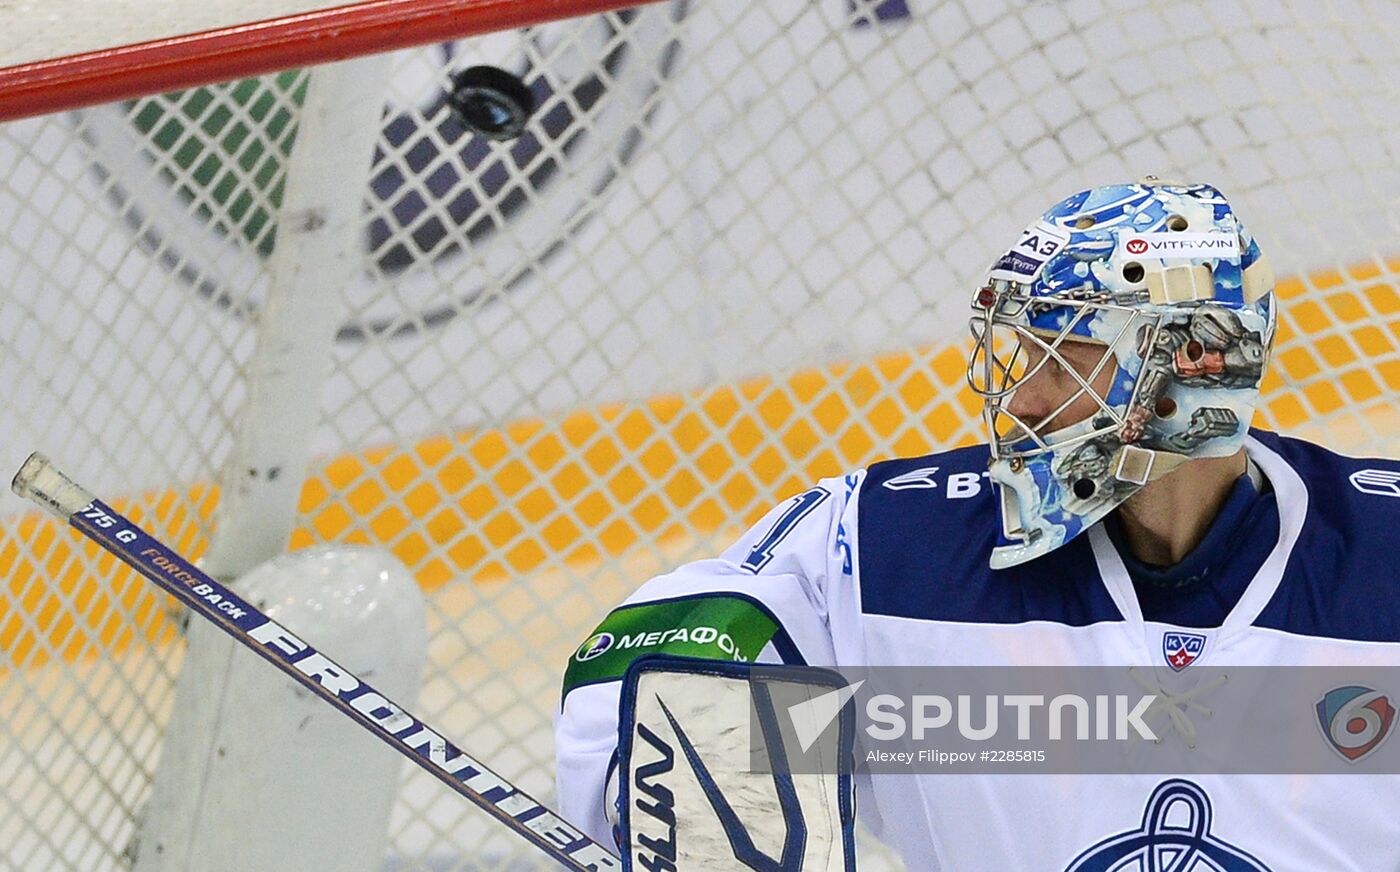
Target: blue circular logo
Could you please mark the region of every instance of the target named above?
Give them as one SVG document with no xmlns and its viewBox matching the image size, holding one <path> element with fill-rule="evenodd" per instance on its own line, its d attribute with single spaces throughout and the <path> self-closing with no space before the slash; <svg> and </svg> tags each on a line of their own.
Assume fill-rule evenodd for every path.
<svg viewBox="0 0 1400 872">
<path fill-rule="evenodd" d="M 675 69 L 680 51 L 677 26 L 686 16 L 688 0 L 564 21 L 429 45 L 394 54 L 384 83 L 382 125 L 365 194 L 364 264 L 344 293 L 347 317 L 335 334 L 348 343 L 438 328 L 538 278 L 540 264 L 565 251 L 650 134 L 649 113 Z M 183 284 L 236 319 L 254 316 L 266 302 L 265 262 L 275 245 L 294 133 L 309 91 L 306 70 L 294 71 L 95 108 L 84 115 L 83 130 L 99 179 L 141 244 Z M 453 72 L 480 65 L 495 66 L 519 78 L 538 106 L 520 137 L 505 144 L 474 134 L 449 112 L 446 81 Z"/>
<path fill-rule="evenodd" d="M 614 642 L 614 637 L 612 633 L 602 632 L 591 637 L 581 645 L 575 655 L 575 660 L 579 662 L 585 662 L 596 658 L 610 650 Z"/>
</svg>

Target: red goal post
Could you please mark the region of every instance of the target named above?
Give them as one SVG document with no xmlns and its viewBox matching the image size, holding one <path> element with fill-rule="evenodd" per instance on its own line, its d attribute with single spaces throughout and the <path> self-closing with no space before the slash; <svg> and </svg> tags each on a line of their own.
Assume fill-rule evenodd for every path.
<svg viewBox="0 0 1400 872">
<path fill-rule="evenodd" d="M 369 0 L 193 33 L 167 36 L 0 68 L 0 122 L 280 71 L 294 67 L 337 61 L 368 54 L 520 28 L 637 5 L 635 0 Z"/>
</svg>

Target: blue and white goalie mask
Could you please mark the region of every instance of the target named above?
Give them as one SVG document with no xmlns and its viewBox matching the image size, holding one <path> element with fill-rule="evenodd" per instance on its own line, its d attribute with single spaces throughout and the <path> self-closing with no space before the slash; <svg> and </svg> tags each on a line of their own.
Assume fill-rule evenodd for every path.
<svg viewBox="0 0 1400 872">
<path fill-rule="evenodd" d="M 1241 447 L 1256 405 L 1275 326 L 1272 271 L 1257 244 L 1237 219 L 1225 197 L 1212 186 L 1167 184 L 1150 176 L 1138 184 L 1106 186 L 1078 193 L 1049 208 L 994 265 L 974 299 L 971 326 L 976 344 L 968 364 L 968 382 L 985 399 L 984 414 L 991 441 L 990 473 L 1001 500 L 1001 537 L 990 558 L 993 569 L 1017 565 L 1051 551 L 1083 532 L 1142 488 L 1192 458 L 1230 456 Z"/>
</svg>

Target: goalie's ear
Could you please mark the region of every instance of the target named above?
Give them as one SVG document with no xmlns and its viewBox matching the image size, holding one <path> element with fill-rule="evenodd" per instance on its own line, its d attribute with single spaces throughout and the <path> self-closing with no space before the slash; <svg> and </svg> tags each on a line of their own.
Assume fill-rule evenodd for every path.
<svg viewBox="0 0 1400 872">
<path fill-rule="evenodd" d="M 848 702 L 852 689 L 838 672 L 808 667 L 740 663 L 667 656 L 650 656 L 637 659 L 626 672 L 621 698 L 618 780 L 623 869 L 651 872 L 720 872 L 725 869 L 772 872 L 854 872 L 853 711 Z"/>
</svg>

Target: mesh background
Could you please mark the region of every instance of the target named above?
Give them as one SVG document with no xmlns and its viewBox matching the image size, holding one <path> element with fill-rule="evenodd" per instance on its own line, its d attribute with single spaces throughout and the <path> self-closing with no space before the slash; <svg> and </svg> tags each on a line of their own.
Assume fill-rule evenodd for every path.
<svg viewBox="0 0 1400 872">
<path fill-rule="evenodd" d="M 411 567 L 429 599 L 430 668 L 414 712 L 539 798 L 553 796 L 551 719 L 566 658 L 609 608 L 653 573 L 715 551 L 774 504 L 823 475 L 979 439 L 978 405 L 962 384 L 967 299 L 989 261 L 1045 206 L 1079 188 L 1148 174 L 1212 181 L 1228 194 L 1281 275 L 1282 322 L 1259 424 L 1355 453 L 1400 454 L 1400 297 L 1396 290 L 1400 126 L 1399 13 L 1391 4 L 1356 2 L 980 2 L 760 4 L 713 0 L 667 4 L 395 54 L 384 106 L 357 279 L 337 295 L 343 311 L 291 546 L 350 541 L 384 545 Z M 191 557 L 206 552 L 247 390 L 246 372 L 264 307 L 285 163 L 310 72 L 294 73 L 0 125 L 0 468 L 13 469 L 36 447 Z M 184 648 L 178 613 L 144 584 L 5 494 L 0 497 L 0 869 L 118 869 L 150 786 Z M 385 862 L 393 869 L 534 868 L 522 845 L 417 770 L 403 776 Z M 468 137 L 440 101 L 448 71 L 487 61 L 520 72 L 542 99 L 527 136 L 506 147 Z"/>
</svg>

